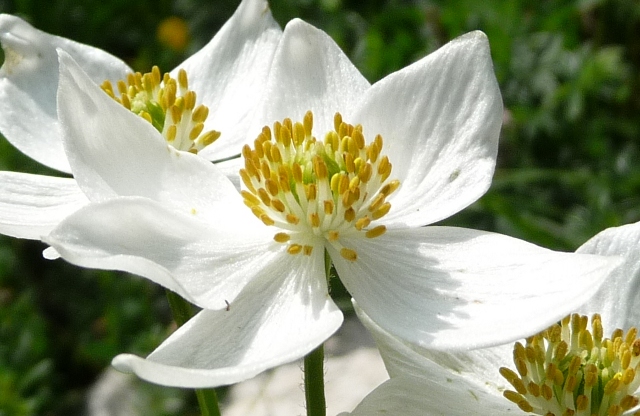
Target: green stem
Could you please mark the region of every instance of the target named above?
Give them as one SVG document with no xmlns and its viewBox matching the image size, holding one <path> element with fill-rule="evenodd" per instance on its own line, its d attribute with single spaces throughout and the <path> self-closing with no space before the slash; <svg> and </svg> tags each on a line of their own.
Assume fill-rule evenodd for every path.
<svg viewBox="0 0 640 416">
<path fill-rule="evenodd" d="M 321 345 L 304 357 L 304 373 L 305 395 L 307 412 L 307 416 L 326 416 L 326 404 L 324 388 L 324 348 L 322 343 Z M 331 258 L 325 249 L 325 273 L 327 284 L 329 284 L 331 265 Z"/>
<path fill-rule="evenodd" d="M 326 416 L 326 406 L 324 390 L 324 371 L 323 367 L 324 361 L 324 349 L 323 344 L 304 357 L 304 369 L 305 377 L 304 381 L 305 387 L 305 395 L 307 412 L 307 416 Z"/>
<path fill-rule="evenodd" d="M 180 326 L 184 325 L 194 314 L 191 304 L 175 293 L 169 290 L 166 290 L 166 294 L 173 317 L 177 325 Z M 214 389 L 196 389 L 195 391 L 200 408 L 202 416 L 221 416 L 218 403 L 217 395 Z"/>
<path fill-rule="evenodd" d="M 202 416 L 222 416 L 219 409 L 217 395 L 215 389 L 197 389 L 195 390 L 199 405 L 201 410 Z"/>
<path fill-rule="evenodd" d="M 192 307 L 190 303 L 185 300 L 180 296 L 174 292 L 167 289 L 166 294 L 173 317 L 173 318 L 177 325 L 179 327 L 183 325 L 194 315 Z"/>
</svg>

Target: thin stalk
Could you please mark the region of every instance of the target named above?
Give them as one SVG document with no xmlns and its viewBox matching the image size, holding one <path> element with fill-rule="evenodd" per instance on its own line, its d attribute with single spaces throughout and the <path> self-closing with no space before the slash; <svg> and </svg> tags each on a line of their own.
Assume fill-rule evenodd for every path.
<svg viewBox="0 0 640 416">
<path fill-rule="evenodd" d="M 324 348 L 322 344 L 304 358 L 304 375 L 305 393 L 307 416 L 326 416 L 326 405 L 324 389 Z"/>
<path fill-rule="evenodd" d="M 174 320 L 179 327 L 186 323 L 194 314 L 191 304 L 175 293 L 169 290 L 166 290 L 166 294 L 168 301 Z M 201 416 L 221 416 L 218 403 L 217 395 L 214 389 L 196 389 L 195 391 L 201 412 Z"/>
<path fill-rule="evenodd" d="M 202 416 L 222 416 L 219 409 L 217 395 L 215 389 L 197 389 L 195 390 L 197 398 L 201 411 Z"/>
<path fill-rule="evenodd" d="M 194 315 L 193 310 L 191 304 L 175 293 L 167 289 L 165 290 L 166 294 L 172 314 L 173 318 L 177 325 L 179 327 L 183 325 Z"/>
<path fill-rule="evenodd" d="M 322 343 L 321 345 L 304 357 L 304 375 L 305 393 L 307 416 L 326 416 L 326 404 L 324 388 L 324 348 Z M 329 284 L 331 265 L 331 258 L 325 249 L 325 275 L 327 280 L 327 284 Z"/>
</svg>

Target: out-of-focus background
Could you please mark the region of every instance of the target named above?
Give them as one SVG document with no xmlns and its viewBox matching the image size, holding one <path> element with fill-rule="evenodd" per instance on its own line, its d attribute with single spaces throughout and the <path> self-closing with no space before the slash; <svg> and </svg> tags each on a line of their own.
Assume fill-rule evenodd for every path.
<svg viewBox="0 0 640 416">
<path fill-rule="evenodd" d="M 589 0 L 528 2 L 523 0 L 384 1 L 334 0 L 271 0 L 274 17 L 283 27 L 289 19 L 300 17 L 329 33 L 371 83 L 417 60 L 457 36 L 478 28 L 488 35 L 505 106 L 504 122 L 497 169 L 491 190 L 475 204 L 443 223 L 495 231 L 521 238 L 555 249 L 571 251 L 602 229 L 640 220 L 640 3 L 635 0 Z M 173 328 L 163 289 L 144 280 L 124 274 L 79 269 L 59 261 L 42 260 L 43 244 L 0 236 L 0 416 L 85 414 L 86 393 L 117 353 L 130 352 L 145 355 L 161 342 Z M 0 12 L 19 15 L 41 30 L 96 46 L 126 60 L 134 68 L 146 73 L 154 63 L 167 72 L 207 42 L 237 7 L 239 0 L 0 0 Z M 199 413 L 192 392 L 138 382 L 135 402 L 150 415 L 194 415 Z M 0 138 L 0 170 L 60 175 L 33 162 Z"/>
</svg>

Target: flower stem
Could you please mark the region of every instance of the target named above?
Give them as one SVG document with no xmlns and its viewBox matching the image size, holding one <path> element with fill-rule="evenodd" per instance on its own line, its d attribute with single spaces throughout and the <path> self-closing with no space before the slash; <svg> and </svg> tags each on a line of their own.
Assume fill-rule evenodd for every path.
<svg viewBox="0 0 640 416">
<path fill-rule="evenodd" d="M 307 416 L 326 416 L 326 406 L 324 390 L 324 371 L 323 367 L 324 357 L 324 349 L 322 344 L 310 353 L 304 358 L 305 388 L 305 395 L 307 412 Z"/>
<path fill-rule="evenodd" d="M 219 409 L 217 395 L 215 389 L 196 389 L 195 391 L 199 405 L 201 410 L 202 416 L 222 416 Z"/>
<path fill-rule="evenodd" d="M 166 294 L 168 301 L 174 320 L 178 326 L 181 326 L 187 322 L 194 314 L 191 304 L 175 293 L 169 290 L 166 290 Z M 217 395 L 214 389 L 196 389 L 195 391 L 200 408 L 202 416 L 221 416 L 218 403 Z"/>
<path fill-rule="evenodd" d="M 326 416 L 326 404 L 324 388 L 324 348 L 322 343 L 321 345 L 304 357 L 305 391 L 305 395 L 307 412 L 307 416 Z M 331 260 L 329 253 L 325 250 L 324 258 L 325 262 L 325 274 L 328 285 L 330 280 Z"/>
<path fill-rule="evenodd" d="M 166 294 L 173 317 L 173 318 L 177 325 L 179 327 L 183 325 L 194 315 L 193 310 L 191 304 L 175 293 L 169 290 L 166 290 Z"/>
</svg>

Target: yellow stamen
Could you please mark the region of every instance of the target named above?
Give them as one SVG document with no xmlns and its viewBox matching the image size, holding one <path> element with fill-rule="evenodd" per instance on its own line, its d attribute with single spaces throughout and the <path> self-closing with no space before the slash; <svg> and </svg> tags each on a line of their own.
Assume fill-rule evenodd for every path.
<svg viewBox="0 0 640 416">
<path fill-rule="evenodd" d="M 368 238 L 374 238 L 378 237 L 382 235 L 386 232 L 386 226 L 384 225 L 379 225 L 375 227 L 367 231 L 366 230 L 365 236 Z"/>
<path fill-rule="evenodd" d="M 179 150 L 197 153 L 212 143 L 220 137 L 220 133 L 213 130 L 204 132 L 205 122 L 209 113 L 208 107 L 201 105 L 196 106 L 196 93 L 188 89 L 187 72 L 183 69 L 179 69 L 177 81 L 167 73 L 161 76 L 159 68 L 154 66 L 151 72 L 143 74 L 139 73 L 133 73 L 128 75 L 126 80 L 121 80 L 116 83 L 117 93 L 110 82 L 106 81 L 101 84 L 102 89 L 113 99 L 129 110 L 138 115 L 154 126 L 164 137 L 169 144 Z"/>
<path fill-rule="evenodd" d="M 637 328 L 632 328 L 625 334 L 619 329 L 613 331 L 611 338 L 603 338 L 601 317 L 596 314 L 592 317 L 591 332 L 587 327 L 589 318 L 574 314 L 557 324 L 526 340 L 526 347 L 519 343 L 515 344 L 513 356 L 518 373 L 504 367 L 500 368 L 500 373 L 513 387 L 516 391 L 506 390 L 504 396 L 527 412 L 542 415 L 619 415 L 637 405 L 640 401 L 634 394 L 640 386 L 640 379 L 637 375 L 637 370 L 640 366 L 640 357 L 633 353 L 635 345 L 639 345 Z"/>
<path fill-rule="evenodd" d="M 284 243 L 289 241 L 290 239 L 290 235 L 286 233 L 280 232 L 278 233 L 276 233 L 274 237 L 274 240 L 279 243 Z"/>
<path fill-rule="evenodd" d="M 297 244 L 292 244 L 287 248 L 287 252 L 290 254 L 298 254 L 302 251 L 303 247 L 301 245 Z"/>
<path fill-rule="evenodd" d="M 361 236 L 367 238 L 377 238 L 386 232 L 386 226 L 375 222 L 383 218 L 391 208 L 391 203 L 386 199 L 401 186 L 399 180 L 388 180 L 392 167 L 387 156 L 382 154 L 383 139 L 379 134 L 368 146 L 362 126 L 346 124 L 339 113 L 334 116 L 334 130 L 326 133 L 324 143 L 313 136 L 313 114 L 307 111 L 302 122 L 295 122 L 287 118 L 268 127 L 264 127 L 255 140 L 253 149 L 247 145 L 243 147 L 244 168 L 240 172 L 241 179 L 247 190 L 243 194 L 247 206 L 251 207 L 255 215 L 268 225 L 274 225 L 295 233 L 286 233 L 288 239 L 277 233 L 273 240 L 288 244 L 287 251 L 292 254 L 311 253 L 309 241 L 324 241 L 340 252 L 342 257 L 354 262 L 359 257 L 354 249 L 343 246 L 340 240 L 347 236 Z"/>
<path fill-rule="evenodd" d="M 346 248 L 342 248 L 340 251 L 341 256 L 347 260 L 352 261 L 356 261 L 357 259 L 357 254 L 354 250 Z"/>
</svg>

